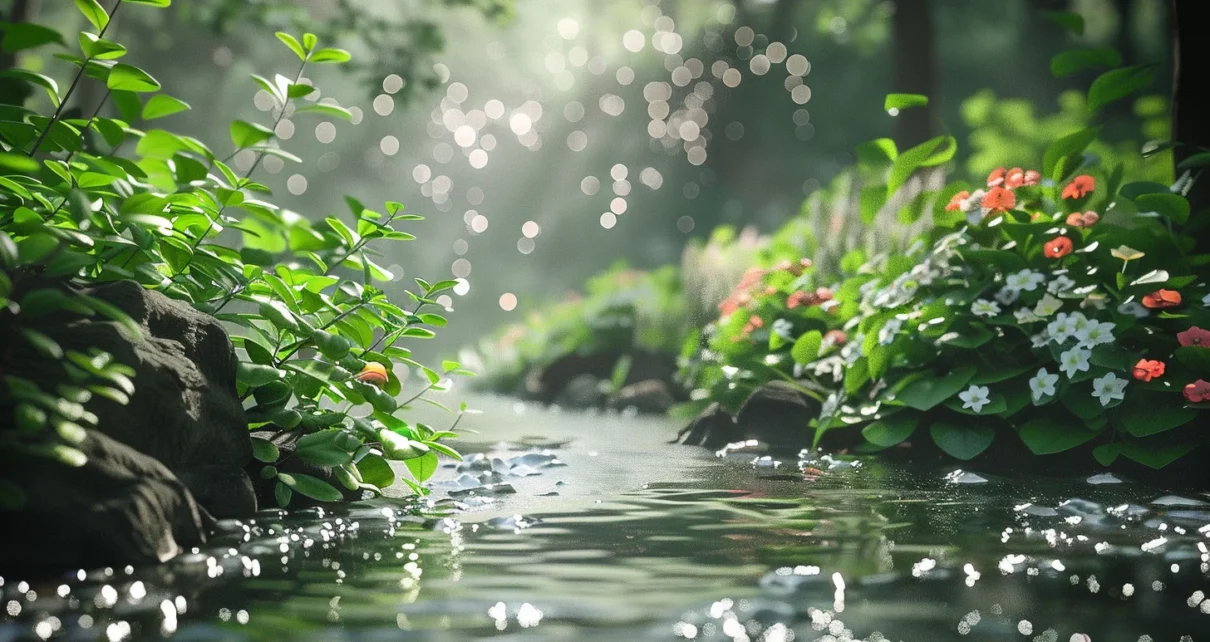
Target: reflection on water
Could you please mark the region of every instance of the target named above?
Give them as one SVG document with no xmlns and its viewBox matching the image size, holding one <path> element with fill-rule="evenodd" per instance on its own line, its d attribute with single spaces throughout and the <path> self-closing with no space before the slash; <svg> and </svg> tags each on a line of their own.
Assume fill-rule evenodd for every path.
<svg viewBox="0 0 1210 642">
<path fill-rule="evenodd" d="M 958 639 L 1067 641 L 1077 632 L 1098 640 L 1196 640 L 1210 632 L 1210 508 L 1204 497 L 1180 496 L 1108 476 L 1076 481 L 1004 480 L 962 472 L 902 470 L 868 462 L 859 467 L 830 469 L 828 460 L 807 462 L 814 471 L 805 477 L 794 460 L 776 464 L 739 451 L 719 460 L 709 453 L 661 443 L 670 428 L 657 420 L 561 414 L 498 405 L 475 425 L 485 441 L 472 447 L 490 456 L 443 472 L 438 498 L 415 517 L 401 499 L 385 499 L 332 509 L 261 513 L 254 521 L 226 522 L 208 547 L 159 567 L 94 570 L 36 582 L 4 577 L 0 639 L 339 640 L 462 639 L 496 636 L 551 639 L 870 640 Z M 513 492 L 475 491 L 475 479 Z M 542 453 L 530 434 L 545 435 Z"/>
</svg>

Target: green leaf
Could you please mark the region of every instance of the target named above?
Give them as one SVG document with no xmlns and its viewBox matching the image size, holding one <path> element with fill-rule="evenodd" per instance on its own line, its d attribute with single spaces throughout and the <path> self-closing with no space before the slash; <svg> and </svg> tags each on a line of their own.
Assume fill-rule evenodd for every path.
<svg viewBox="0 0 1210 642">
<path fill-rule="evenodd" d="M 158 91 L 161 87 L 160 83 L 144 71 L 136 67 L 119 62 L 110 69 L 107 82 L 108 89 L 118 91 L 128 91 L 138 93 L 144 93 Z"/>
<path fill-rule="evenodd" d="M 13 23 L 6 22 L 0 24 L 3 29 L 4 37 L 0 47 L 5 53 L 13 53 L 51 43 L 55 43 L 66 46 L 61 34 L 57 30 L 30 22 Z"/>
<path fill-rule="evenodd" d="M 887 193 L 889 198 L 921 167 L 940 165 L 950 160 L 956 151 L 957 147 L 956 140 L 950 136 L 940 136 L 929 140 L 903 152 L 894 161 L 887 180 Z"/>
<path fill-rule="evenodd" d="M 428 453 L 428 447 L 418 441 L 412 440 L 391 430 L 384 429 L 379 431 L 379 439 L 386 457 L 393 460 L 408 460 L 420 457 Z"/>
<path fill-rule="evenodd" d="M 1070 418 L 1066 421 L 1049 418 L 1038 418 L 1027 422 L 1021 427 L 1018 434 L 1024 444 L 1036 455 L 1046 455 L 1066 451 L 1087 442 L 1097 436 L 1098 432 L 1089 429 L 1080 422 Z"/>
<path fill-rule="evenodd" d="M 266 463 L 273 463 L 277 461 L 280 455 L 278 447 L 268 440 L 258 437 L 251 437 L 252 444 L 253 456 L 256 460 Z"/>
<path fill-rule="evenodd" d="M 290 487 L 280 480 L 275 486 L 274 497 L 275 495 L 275 500 L 279 507 L 284 508 L 290 504 L 293 492 Z"/>
<path fill-rule="evenodd" d="M 1051 21 L 1078 36 L 1083 36 L 1085 22 L 1083 17 L 1079 13 L 1071 12 L 1049 11 L 1040 14 L 1046 19 Z"/>
<path fill-rule="evenodd" d="M 352 452 L 342 446 L 342 437 L 351 437 L 346 433 L 340 430 L 325 430 L 304 436 L 298 440 L 296 454 L 306 463 L 314 466 L 327 467 L 337 466 L 349 463 L 352 459 Z"/>
<path fill-rule="evenodd" d="M 812 330 L 805 333 L 798 338 L 791 349 L 791 356 L 797 364 L 805 365 L 817 359 L 822 342 L 822 334 L 817 330 Z"/>
<path fill-rule="evenodd" d="M 347 62 L 352 59 L 350 53 L 342 49 L 334 48 L 322 48 L 311 54 L 309 61 L 317 63 L 333 63 L 338 64 Z"/>
<path fill-rule="evenodd" d="M 392 485 L 396 479 L 396 475 L 387 460 L 380 456 L 371 453 L 360 459 L 356 464 L 364 482 L 380 488 L 386 488 Z"/>
<path fill-rule="evenodd" d="M 1091 67 L 1099 67 L 1115 68 L 1122 64 L 1121 55 L 1115 50 L 1111 48 L 1091 48 L 1065 51 L 1053 56 L 1050 62 L 1051 73 L 1055 77 L 1063 77 Z"/>
<path fill-rule="evenodd" d="M 160 8 L 165 8 L 171 6 L 171 0 L 120 0 L 123 2 L 134 4 L 138 4 Z"/>
<path fill-rule="evenodd" d="M 22 264 L 34 263 L 46 257 L 59 245 L 59 240 L 51 234 L 40 233 L 24 238 L 17 242 L 18 254 L 18 262 Z"/>
<path fill-rule="evenodd" d="M 1183 407 L 1178 392 L 1133 391 L 1120 406 L 1118 411 L 1121 422 L 1128 433 L 1136 437 L 1144 437 L 1168 431 L 1194 420 L 1200 412 L 1194 408 Z M 1194 348 L 1209 352 L 1206 348 Z"/>
<path fill-rule="evenodd" d="M 898 392 L 897 399 L 909 407 L 919 410 L 929 410 L 955 395 L 964 388 L 978 371 L 975 366 L 968 364 L 957 367 L 945 376 L 928 375 L 913 382 Z"/>
<path fill-rule="evenodd" d="M 1188 200 L 1179 194 L 1167 193 L 1149 193 L 1140 195 L 1133 200 L 1140 212 L 1154 212 L 1178 224 L 1183 224 L 1187 222 L 1190 212 L 1190 205 Z"/>
<path fill-rule="evenodd" d="M 1062 176 L 1056 176 L 1056 170 L 1061 170 L 1060 161 L 1066 158 L 1083 154 L 1086 147 L 1096 139 L 1102 126 L 1095 126 L 1071 133 L 1056 140 L 1048 146 L 1044 153 L 1042 175 L 1053 179 L 1057 182 L 1062 180 Z"/>
<path fill-rule="evenodd" d="M 862 430 L 863 437 L 872 444 L 882 447 L 889 447 L 894 446 L 906 440 L 915 430 L 919 422 L 919 416 L 914 413 L 902 412 L 864 426 Z"/>
<path fill-rule="evenodd" d="M 309 475 L 298 473 L 280 473 L 277 478 L 294 491 L 313 499 L 326 502 L 335 502 L 343 499 L 342 493 L 337 489 L 323 480 Z"/>
<path fill-rule="evenodd" d="M 1210 152 L 1200 152 L 1191 155 L 1180 162 L 1177 167 L 1180 170 L 1196 169 L 1203 167 L 1210 166 Z"/>
<path fill-rule="evenodd" d="M 123 45 L 102 39 L 96 35 L 88 32 L 79 32 L 79 42 L 82 52 L 88 57 L 93 59 L 108 60 L 120 58 L 126 54 L 127 50 Z"/>
<path fill-rule="evenodd" d="M 895 93 L 886 95 L 884 102 L 884 110 L 888 112 L 893 109 L 898 110 L 902 110 L 908 108 L 928 105 L 929 100 L 927 96 L 919 94 Z"/>
<path fill-rule="evenodd" d="M 312 337 L 320 351 L 324 356 L 330 359 L 337 360 L 344 358 L 350 352 L 352 345 L 350 341 L 344 337 L 321 330 L 317 330 Z"/>
<path fill-rule="evenodd" d="M 20 331 L 23 337 L 43 355 L 52 359 L 61 359 L 64 353 L 58 343 L 48 336 L 42 333 L 32 329 L 22 327 Z"/>
<path fill-rule="evenodd" d="M 238 149 L 244 149 L 268 140 L 273 137 L 273 132 L 267 127 L 242 120 L 234 120 L 230 126 L 230 136 L 234 146 Z"/>
<path fill-rule="evenodd" d="M 1198 443 L 1170 444 L 1129 442 L 1116 443 L 1118 454 L 1154 469 L 1161 469 L 1197 448 Z"/>
<path fill-rule="evenodd" d="M 1109 466 L 1115 461 L 1119 454 L 1117 444 L 1103 444 L 1093 449 L 1093 455 L 1094 459 L 1103 466 Z"/>
<path fill-rule="evenodd" d="M 308 113 L 324 115 L 342 119 L 348 121 L 352 121 L 352 114 L 348 109 L 336 105 L 322 104 L 311 104 L 296 109 L 294 114 L 304 114 Z"/>
<path fill-rule="evenodd" d="M 291 35 L 285 32 L 279 32 L 281 31 L 275 33 L 276 37 L 284 44 L 301 60 L 306 60 L 307 55 L 306 54 L 301 43 Z"/>
<path fill-rule="evenodd" d="M 22 69 L 8 69 L 0 73 L 0 77 L 13 77 L 44 88 L 51 101 L 52 105 L 58 107 L 61 101 L 58 91 L 58 86 L 54 79 L 42 74 Z M 3 154 L 8 157 L 11 154 Z"/>
<path fill-rule="evenodd" d="M 986 450 L 993 440 L 994 436 L 994 429 L 986 425 L 977 424 L 962 426 L 941 422 L 931 425 L 930 432 L 934 442 L 941 450 L 954 457 L 961 460 L 969 460 Z"/>
<path fill-rule="evenodd" d="M 1088 91 L 1088 108 L 1091 113 L 1102 106 L 1120 99 L 1152 83 L 1155 68 L 1155 64 L 1130 66 L 1111 70 L 1102 74 L 1093 82 Z"/>
<path fill-rule="evenodd" d="M 191 109 L 188 104 L 174 97 L 163 94 L 158 94 L 151 97 L 143 108 L 141 117 L 145 120 L 153 120 Z"/>
<path fill-rule="evenodd" d="M 109 22 L 109 16 L 105 9 L 95 0 L 75 0 L 75 4 L 80 11 L 96 29 L 103 30 Z"/>
<path fill-rule="evenodd" d="M 437 470 L 439 461 L 437 454 L 430 452 L 420 457 L 405 460 L 404 463 L 417 481 L 422 483 L 428 480 Z"/>
<path fill-rule="evenodd" d="M 236 369 L 237 381 L 252 388 L 265 385 L 274 381 L 280 380 L 283 376 L 282 371 L 267 365 L 256 364 L 245 362 L 238 362 Z"/>
</svg>

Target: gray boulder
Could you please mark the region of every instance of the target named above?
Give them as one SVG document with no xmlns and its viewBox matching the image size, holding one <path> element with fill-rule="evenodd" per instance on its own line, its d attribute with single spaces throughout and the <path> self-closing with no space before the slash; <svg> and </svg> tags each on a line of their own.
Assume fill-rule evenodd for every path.
<svg viewBox="0 0 1210 642">
<path fill-rule="evenodd" d="M 77 568 L 161 562 L 205 541 L 205 534 L 214 521 L 201 509 L 181 482 L 160 462 L 99 432 L 90 430 L 85 440 L 76 447 L 88 457 L 85 464 L 76 468 L 46 459 L 25 457 L 6 463 L 6 475 L 20 482 L 26 501 L 19 513 L 3 515 L 4 525 L 0 530 L 0 562 L 7 571 L 14 569 L 34 571 L 53 568 Z"/>
<path fill-rule="evenodd" d="M 118 324 L 102 317 L 82 317 L 65 313 L 46 318 L 38 329 L 58 342 L 66 350 L 88 351 L 94 347 L 111 353 L 117 361 L 133 367 L 135 392 L 126 406 L 97 395 L 86 406 L 99 417 L 97 429 L 111 438 L 160 462 L 175 475 L 206 510 L 218 517 L 241 517 L 256 510 L 256 499 L 244 468 L 252 459 L 251 443 L 242 404 L 235 391 L 235 352 L 225 329 L 217 319 L 131 281 L 117 281 L 84 287 L 74 286 L 77 290 L 110 303 L 127 313 L 143 329 L 143 336 L 135 342 L 120 331 Z M 24 345 L 13 350 L 9 369 L 50 389 L 62 378 L 61 364 L 49 362 Z M 79 487 L 73 492 L 88 493 L 88 487 Z"/>
</svg>

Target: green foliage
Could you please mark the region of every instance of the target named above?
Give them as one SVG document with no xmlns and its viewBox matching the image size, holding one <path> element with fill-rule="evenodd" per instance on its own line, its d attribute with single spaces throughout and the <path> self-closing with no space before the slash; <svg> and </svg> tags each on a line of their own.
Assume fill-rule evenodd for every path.
<svg viewBox="0 0 1210 642">
<path fill-rule="evenodd" d="M 38 275 L 82 284 L 127 279 L 182 301 L 231 325 L 238 356 L 237 391 L 245 401 L 250 429 L 269 433 L 253 440 L 254 457 L 265 464 L 261 477 L 277 480 L 277 499 L 284 507 L 296 493 L 322 502 L 342 497 L 334 485 L 375 492 L 395 481 L 386 459 L 402 460 L 415 478 L 414 489 L 432 474 L 438 453 L 459 456 L 441 442 L 456 434 L 405 421 L 397 415 L 429 391 L 447 389 L 450 377 L 469 374 L 455 361 L 435 370 L 413 361 L 405 342 L 432 337 L 446 319 L 424 310 L 455 283 L 417 281 L 404 302 L 391 301 L 376 285 L 393 277 L 376 262 L 381 246 L 414 239 L 399 227 L 420 219 L 392 201 L 378 212 L 348 198 L 350 212 L 319 224 L 270 202 L 271 191 L 251 177 L 266 155 L 298 160 L 280 147 L 273 130 L 289 105 L 313 89 L 297 84 L 308 64 L 347 62 L 347 51 L 319 47 L 315 35 L 278 37 L 301 61 L 291 77 L 253 78 L 275 97 L 274 123 L 232 122 L 230 154 L 216 153 L 202 141 L 161 129 L 145 129 L 145 122 L 190 109 L 186 103 L 160 92 L 161 83 L 139 67 L 116 61 L 127 49 L 102 38 L 110 16 L 94 0 L 76 0 L 76 6 L 98 33 L 81 32 L 79 55 L 67 56 L 80 69 L 69 87 L 90 81 L 103 84 L 122 117 L 65 118 L 57 81 L 28 71 L 8 75 L 46 90 L 56 109 L 48 115 L 10 104 L 0 136 L 0 325 L 5 346 L 23 342 L 64 367 L 63 384 L 47 391 L 13 373 L 4 363 L 0 408 L 15 419 L 15 428 L 0 431 L 3 452 L 51 458 L 67 465 L 82 465 L 84 455 L 75 447 L 97 420 L 84 406 L 95 395 L 126 404 L 136 388 L 132 371 L 105 354 L 66 351 L 37 329 L 40 317 L 57 312 L 112 318 L 133 334 L 139 327 L 113 306 L 67 289 L 26 287 Z M 6 30 L 5 47 L 12 50 L 67 40 L 29 25 Z M 275 466 L 286 444 L 301 462 L 333 471 L 330 480 L 278 472 Z M 403 365 L 424 376 L 427 386 L 403 401 L 394 368 Z M 236 151 L 247 149 L 257 156 L 249 171 L 239 172 L 227 163 Z M 136 4 L 166 7 L 169 2 L 145 0 Z"/>
<path fill-rule="evenodd" d="M 677 270 L 671 266 L 650 272 L 634 270 L 620 262 L 610 269 L 589 279 L 583 294 L 573 293 L 560 302 L 542 307 L 530 313 L 523 322 L 507 326 L 481 344 L 476 352 L 467 351 L 463 358 L 465 362 L 481 364 L 477 367 L 488 374 L 482 383 L 494 390 L 513 391 L 530 368 L 545 366 L 566 355 L 627 354 L 639 350 L 675 355 L 686 327 L 685 306 Z M 624 380 L 630 364 L 623 362 L 617 364 L 613 378 Z"/>
<path fill-rule="evenodd" d="M 1064 96 L 1064 112 L 1044 119 L 1034 118 L 1031 105 L 979 95 L 963 105 L 976 149 L 967 164 L 975 175 L 989 174 L 981 190 L 959 181 L 946 186 L 925 182 L 905 198 L 902 193 L 926 168 L 950 162 L 955 142 L 938 138 L 901 153 L 887 140 L 872 141 L 857 149 L 859 187 L 845 186 L 860 208 L 840 208 L 832 215 L 873 223 L 900 204 L 931 213 L 932 228 L 898 252 L 849 250 L 839 261 L 761 263 L 747 272 L 721 307 L 722 317 L 688 339 L 683 377 L 694 388 L 686 414 L 714 400 L 734 411 L 755 388 L 775 379 L 785 381 L 823 402 L 821 415 L 810 422 L 817 441 L 830 430 L 859 430 L 870 448 L 889 448 L 911 437 L 928 438 L 951 457 L 966 461 L 1007 440 L 1020 439 L 1033 453 L 1043 456 L 1085 446 L 1105 466 L 1121 456 L 1158 469 L 1210 441 L 1206 432 L 1192 429 L 1210 405 L 1210 331 L 1210 255 L 1195 233 L 1209 221 L 1183 197 L 1189 178 L 1172 185 L 1171 159 L 1161 152 L 1144 159 L 1133 144 L 1107 145 L 1087 113 L 1146 86 L 1147 68 L 1113 69 L 1096 80 L 1087 107 L 1076 93 Z M 1056 72 L 1121 64 L 1116 54 L 1100 52 L 1055 58 Z M 1136 103 L 1146 135 L 1167 136 L 1159 101 L 1145 97 Z M 777 233 L 804 236 L 804 215 Z M 1083 24 L 1066 14 L 1052 18 L 1074 30 Z"/>
</svg>

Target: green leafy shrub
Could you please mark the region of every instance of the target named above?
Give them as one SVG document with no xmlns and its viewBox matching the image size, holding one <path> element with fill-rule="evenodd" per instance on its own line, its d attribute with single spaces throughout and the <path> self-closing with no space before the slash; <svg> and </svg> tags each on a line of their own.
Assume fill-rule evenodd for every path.
<svg viewBox="0 0 1210 642">
<path fill-rule="evenodd" d="M 586 281 L 584 294 L 572 293 L 563 301 L 540 308 L 528 315 L 525 321 L 504 327 L 494 336 L 484 340 L 475 351 L 465 350 L 462 360 L 473 364 L 486 375 L 481 381 L 492 390 L 514 392 L 530 368 L 544 367 L 567 355 L 624 354 L 637 350 L 675 355 L 685 330 L 685 309 L 678 272 L 672 265 L 648 272 L 632 269 L 620 262 Z"/>
<path fill-rule="evenodd" d="M 430 338 L 447 320 L 427 311 L 452 281 L 429 283 L 419 279 L 404 303 L 390 301 L 375 284 L 393 276 L 374 261 L 377 245 L 414 239 L 397 226 L 421 219 L 390 201 L 380 213 L 349 197 L 349 216 L 325 218 L 321 224 L 269 202 L 270 190 L 252 177 L 266 155 L 300 160 L 279 146 L 274 127 L 285 117 L 349 118 L 343 107 L 297 102 L 316 88 L 298 81 L 309 66 L 345 63 L 351 57 L 342 49 L 321 47 L 314 35 L 276 37 L 299 58 L 293 74 L 251 78 L 276 101 L 272 124 L 232 121 L 227 153 L 216 152 L 201 141 L 154 127 L 155 120 L 189 109 L 189 105 L 160 91 L 160 81 L 125 61 L 126 46 L 104 39 L 111 17 L 128 4 L 165 7 L 169 0 L 121 0 L 109 12 L 94 0 L 74 0 L 95 31 L 82 31 L 71 48 L 62 34 L 35 24 L 6 24 L 3 43 L 8 52 L 41 45 L 66 47 L 54 55 L 78 68 L 65 93 L 51 76 L 15 68 L 4 74 L 45 91 L 54 110 L 46 115 L 20 105 L 0 105 L 0 324 L 4 343 L 25 341 L 64 366 L 64 384 L 47 391 L 5 369 L 0 407 L 13 413 L 14 428 L 0 431 L 3 450 L 9 456 L 46 456 L 68 465 L 82 465 L 84 456 L 75 447 L 95 419 L 82 406 L 95 394 L 124 403 L 133 390 L 131 371 L 104 354 L 66 353 L 36 329 L 41 316 L 58 310 L 130 320 L 104 302 L 47 287 L 26 292 L 22 284 L 36 277 L 82 282 L 131 279 L 230 323 L 238 356 L 238 392 L 248 403 L 249 428 L 271 433 L 253 442 L 262 477 L 277 480 L 277 500 L 284 507 L 295 493 L 327 502 L 342 495 L 327 479 L 276 471 L 280 444 L 289 444 L 300 461 L 332 470 L 332 480 L 350 490 L 380 491 L 396 480 L 387 460 L 403 461 L 415 479 L 402 479 L 418 493 L 436 467 L 438 453 L 458 457 L 444 442 L 456 434 L 408 422 L 396 415 L 427 391 L 446 389 L 449 376 L 467 374 L 457 362 L 446 361 L 438 371 L 413 361 L 405 342 Z M 88 118 L 64 118 L 64 111 L 77 85 L 101 82 L 118 117 L 103 116 L 100 107 Z M 401 364 L 424 376 L 427 386 L 405 401 L 397 401 L 403 387 L 392 369 Z M 255 155 L 249 170 L 238 172 L 228 163 L 241 150 Z M 20 499 L 19 480 L 5 480 L 0 488 L 8 500 Z"/>
<path fill-rule="evenodd" d="M 891 447 L 923 432 L 944 452 L 962 461 L 977 456 L 999 440 L 1018 439 L 1039 456 L 1086 446 L 1103 466 L 1121 456 L 1159 469 L 1210 440 L 1197 423 L 1210 403 L 1210 289 L 1207 285 L 1210 256 L 1197 240 L 1210 212 L 1192 212 L 1183 194 L 1192 181 L 1188 173 L 1172 185 L 1146 180 L 1165 171 L 1147 167 L 1164 159 L 1092 153 L 1100 128 L 1088 127 L 1051 138 L 1036 171 L 996 168 L 979 189 L 958 181 L 938 190 L 923 188 L 908 204 L 916 212 L 931 211 L 933 228 L 903 252 L 872 255 L 853 250 L 840 261 L 837 272 L 819 270 L 804 260 L 751 269 L 722 307 L 722 317 L 706 329 L 706 349 L 685 351 L 687 380 L 695 386 L 690 412 L 713 400 L 733 409 L 767 380 L 783 379 L 822 403 L 820 416 L 809 421 L 816 443 L 831 430 L 860 430 L 867 451 Z M 882 151 L 883 193 L 863 187 L 863 200 L 879 205 L 921 169 L 949 161 L 954 142 L 941 137 L 900 153 L 883 140 L 864 147 L 866 152 Z M 1095 82 L 1088 101 L 1091 109 L 1138 89 L 1137 71 L 1110 70 Z M 1199 169 L 1210 155 L 1197 155 L 1187 169 Z"/>
</svg>

